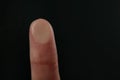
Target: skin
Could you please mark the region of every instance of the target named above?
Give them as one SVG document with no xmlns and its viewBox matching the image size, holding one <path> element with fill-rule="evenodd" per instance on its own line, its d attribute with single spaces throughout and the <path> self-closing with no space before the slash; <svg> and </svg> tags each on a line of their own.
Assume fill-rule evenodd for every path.
<svg viewBox="0 0 120 80">
<path fill-rule="evenodd" d="M 49 22 L 43 19 L 38 19 L 34 21 L 33 21 L 30 26 L 29 34 L 30 46 L 30 54 L 31 70 L 31 74 L 32 80 L 60 80 L 59 72 L 58 67 L 58 63 L 57 52 L 55 42 L 53 30 Z"/>
</svg>

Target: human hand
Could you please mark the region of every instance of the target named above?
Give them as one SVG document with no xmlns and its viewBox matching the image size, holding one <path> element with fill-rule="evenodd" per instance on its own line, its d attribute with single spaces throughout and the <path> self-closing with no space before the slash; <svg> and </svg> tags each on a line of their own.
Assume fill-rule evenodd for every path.
<svg viewBox="0 0 120 80">
<path fill-rule="evenodd" d="M 33 21 L 30 26 L 29 36 L 30 44 L 30 58 L 31 68 L 31 72 L 32 80 L 60 80 L 59 72 L 58 68 L 58 64 L 57 53 L 55 42 L 53 30 L 51 26 L 48 21 L 47 21 L 43 19 L 38 19 L 34 21 Z"/>
</svg>

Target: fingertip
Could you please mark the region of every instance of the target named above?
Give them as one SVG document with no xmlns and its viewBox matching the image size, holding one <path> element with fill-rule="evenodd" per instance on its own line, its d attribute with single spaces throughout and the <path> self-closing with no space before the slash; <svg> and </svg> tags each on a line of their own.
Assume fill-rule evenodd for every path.
<svg viewBox="0 0 120 80">
<path fill-rule="evenodd" d="M 30 26 L 30 32 L 31 36 L 33 36 L 35 40 L 36 41 L 40 43 L 44 43 L 48 42 L 50 38 L 52 35 L 53 31 L 51 25 L 47 20 L 43 19 L 37 19 L 33 21 Z"/>
</svg>

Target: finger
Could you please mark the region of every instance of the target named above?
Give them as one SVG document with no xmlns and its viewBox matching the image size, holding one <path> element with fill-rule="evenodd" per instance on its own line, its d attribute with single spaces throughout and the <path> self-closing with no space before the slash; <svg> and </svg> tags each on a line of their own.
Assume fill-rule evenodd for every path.
<svg viewBox="0 0 120 80">
<path fill-rule="evenodd" d="M 30 56 L 31 68 L 31 72 L 32 80 L 60 80 L 59 75 L 58 67 L 57 54 L 55 43 L 54 36 L 54 34 L 51 26 L 46 20 L 42 19 L 38 19 L 34 21 L 33 21 L 30 27 L 30 31 L 29 35 L 30 41 Z"/>
</svg>

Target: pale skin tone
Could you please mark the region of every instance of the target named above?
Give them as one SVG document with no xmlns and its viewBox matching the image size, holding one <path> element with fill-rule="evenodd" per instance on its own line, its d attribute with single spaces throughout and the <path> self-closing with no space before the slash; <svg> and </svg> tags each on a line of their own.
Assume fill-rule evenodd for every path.
<svg viewBox="0 0 120 80">
<path fill-rule="evenodd" d="M 34 21 L 33 21 L 30 26 L 29 34 L 30 46 L 30 55 L 31 71 L 31 79 L 34 80 L 60 80 L 59 72 L 58 67 L 58 63 L 57 52 L 55 43 L 54 34 L 53 30 L 49 22 L 43 19 L 38 19 Z"/>
</svg>

